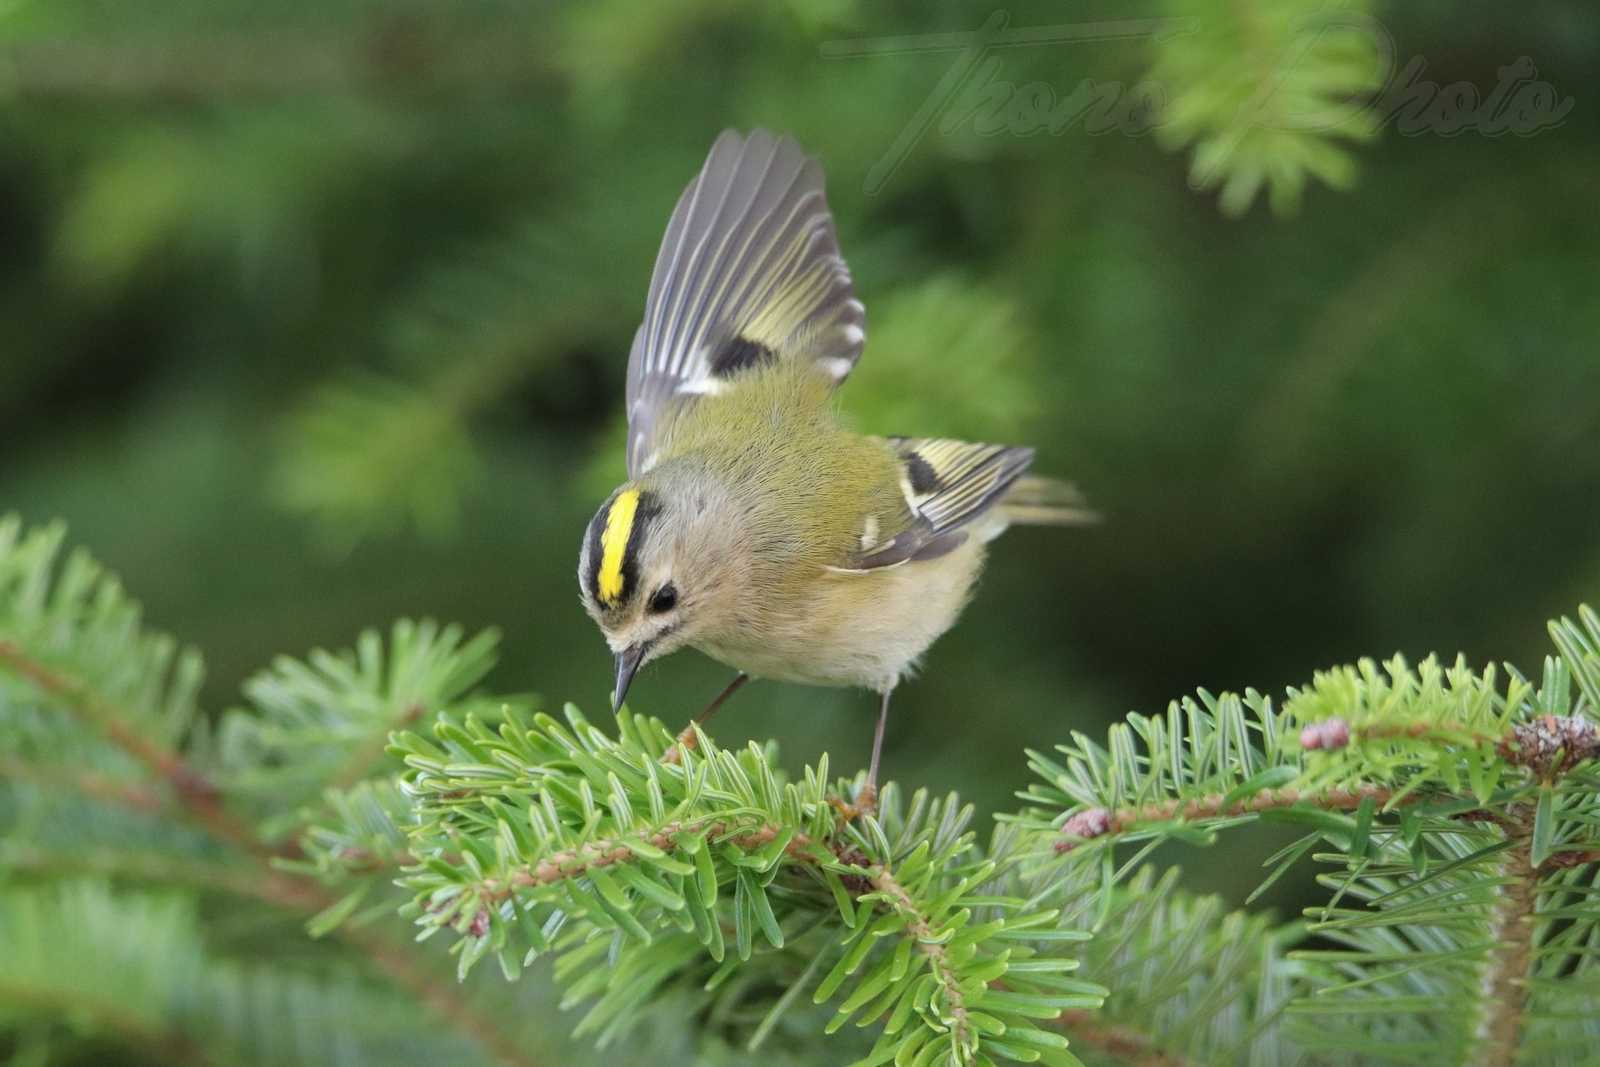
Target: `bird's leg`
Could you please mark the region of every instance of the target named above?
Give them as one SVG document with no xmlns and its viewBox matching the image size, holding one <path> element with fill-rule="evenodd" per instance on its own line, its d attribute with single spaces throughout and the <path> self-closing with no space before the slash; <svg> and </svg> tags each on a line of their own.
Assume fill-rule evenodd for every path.
<svg viewBox="0 0 1600 1067">
<path fill-rule="evenodd" d="M 881 695 L 880 713 L 876 727 L 867 781 L 852 805 L 841 798 L 832 797 L 828 800 L 846 823 L 863 814 L 872 814 L 876 812 L 878 794 L 877 779 L 882 745 L 886 728 L 891 690 L 885 690 Z"/>
<path fill-rule="evenodd" d="M 708 722 L 727 700 L 745 684 L 749 681 L 749 675 L 740 671 L 699 716 L 695 717 L 679 734 L 676 743 L 663 754 L 662 762 L 673 764 L 679 763 L 681 749 L 694 749 L 697 743 L 693 727 L 697 723 L 703 725 Z"/>
<path fill-rule="evenodd" d="M 880 712 L 875 731 L 866 785 L 858 798 L 858 807 L 867 812 L 875 811 L 878 793 L 878 775 L 882 745 L 884 739 L 892 689 L 882 692 Z"/>
</svg>

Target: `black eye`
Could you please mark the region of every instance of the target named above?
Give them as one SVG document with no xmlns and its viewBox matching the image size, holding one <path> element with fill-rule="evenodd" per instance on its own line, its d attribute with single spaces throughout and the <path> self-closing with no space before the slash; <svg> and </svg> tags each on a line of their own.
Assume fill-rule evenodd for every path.
<svg viewBox="0 0 1600 1067">
<path fill-rule="evenodd" d="M 678 601 L 678 593 L 674 584 L 669 582 L 656 591 L 649 602 L 649 611 L 658 614 L 668 612 L 674 608 Z"/>
</svg>

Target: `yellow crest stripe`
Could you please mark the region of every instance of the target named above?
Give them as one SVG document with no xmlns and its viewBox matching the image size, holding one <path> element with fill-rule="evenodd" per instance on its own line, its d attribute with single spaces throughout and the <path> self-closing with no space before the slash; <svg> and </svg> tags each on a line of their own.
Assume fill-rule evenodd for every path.
<svg viewBox="0 0 1600 1067">
<path fill-rule="evenodd" d="M 630 538 L 641 493 L 636 489 L 626 489 L 619 493 L 610 508 L 600 542 L 602 556 L 598 574 L 598 596 L 601 601 L 608 604 L 616 600 L 623 592 L 624 582 L 623 567 L 627 545 Z"/>
</svg>

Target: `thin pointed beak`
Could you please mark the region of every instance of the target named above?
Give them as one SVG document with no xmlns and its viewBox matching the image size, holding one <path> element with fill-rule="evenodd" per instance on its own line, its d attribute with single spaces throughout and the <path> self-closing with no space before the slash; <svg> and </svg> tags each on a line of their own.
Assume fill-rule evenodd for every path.
<svg viewBox="0 0 1600 1067">
<path fill-rule="evenodd" d="M 620 709 L 633 679 L 650 646 L 650 642 L 640 642 L 615 655 L 616 674 L 613 695 L 613 711 Z"/>
</svg>

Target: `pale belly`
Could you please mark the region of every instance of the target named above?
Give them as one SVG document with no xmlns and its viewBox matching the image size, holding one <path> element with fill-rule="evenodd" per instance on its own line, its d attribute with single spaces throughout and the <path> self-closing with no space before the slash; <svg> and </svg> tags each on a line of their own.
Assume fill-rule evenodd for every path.
<svg viewBox="0 0 1600 1067">
<path fill-rule="evenodd" d="M 954 623 L 968 600 L 983 563 L 984 546 L 977 537 L 938 559 L 867 573 L 829 573 L 818 581 L 815 594 L 806 605 L 765 618 L 761 625 L 736 634 L 721 634 L 695 642 L 697 647 L 711 657 L 753 677 L 823 686 L 857 686 L 885 692 L 911 671 L 928 647 Z"/>
</svg>

